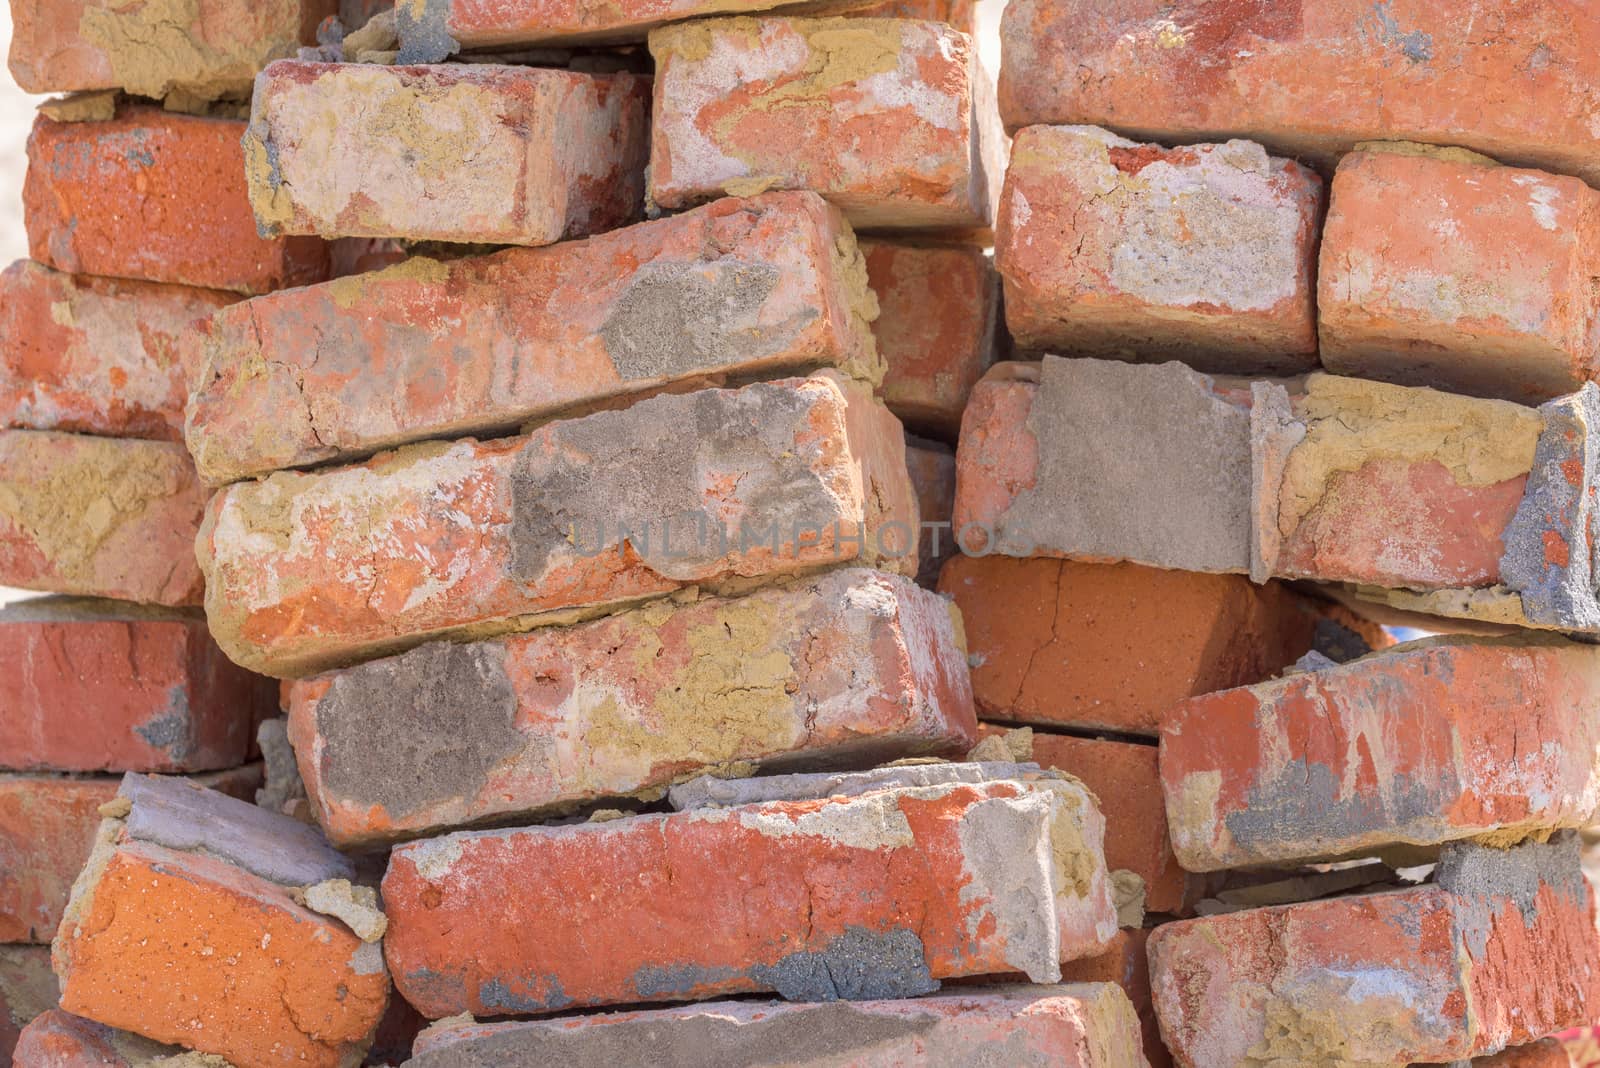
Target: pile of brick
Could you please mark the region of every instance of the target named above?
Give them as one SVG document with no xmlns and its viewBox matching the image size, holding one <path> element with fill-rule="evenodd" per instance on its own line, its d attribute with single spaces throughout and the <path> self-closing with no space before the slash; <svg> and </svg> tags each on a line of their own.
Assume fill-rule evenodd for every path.
<svg viewBox="0 0 1600 1068">
<path fill-rule="evenodd" d="M 1600 1020 L 1600 940 L 1579 837 L 1600 811 L 1600 386 L 1600 25 L 1578 0 L 1297 3 L 1010 0 L 997 102 L 976 52 L 971 2 L 728 2 L 15 0 L 11 70 L 25 89 L 50 93 L 29 144 L 27 259 L 0 275 L 0 583 L 50 593 L 0 613 L 0 1058 L 40 1066 L 965 1065 L 1567 1065 L 1557 1032 Z M 1440 633 L 1397 645 L 1385 623 Z"/>
</svg>

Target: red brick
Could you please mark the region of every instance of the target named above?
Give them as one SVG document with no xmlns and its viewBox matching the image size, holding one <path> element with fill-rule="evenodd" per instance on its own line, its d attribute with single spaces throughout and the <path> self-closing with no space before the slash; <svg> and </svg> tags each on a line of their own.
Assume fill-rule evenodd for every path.
<svg viewBox="0 0 1600 1068">
<path fill-rule="evenodd" d="M 419 257 L 385 272 L 264 296 L 218 315 L 211 325 L 206 366 L 190 409 L 187 439 L 204 479 L 219 483 L 291 466 L 351 457 L 427 437 L 491 431 L 620 397 L 728 375 L 761 376 L 831 365 L 873 380 L 883 375 L 862 315 L 865 283 L 859 255 L 840 215 L 811 193 L 773 193 L 743 200 L 728 198 L 699 209 L 581 241 L 442 263 Z M 442 334 L 430 325 L 443 320 L 460 326 Z"/>
<path fill-rule="evenodd" d="M 579 803 L 661 789 L 686 775 L 737 761 L 784 769 L 870 764 L 910 756 L 963 754 L 977 739 L 965 654 L 945 601 L 900 577 L 847 568 L 730 600 L 708 598 L 677 605 L 663 601 L 596 621 L 469 645 L 437 643 L 296 684 L 289 730 L 319 822 L 337 845 L 389 840 L 495 819 L 548 816 Z"/>
<path fill-rule="evenodd" d="M 917 582 L 928 588 L 935 588 L 942 565 L 956 552 L 954 533 L 950 525 L 954 505 L 956 482 L 955 456 L 948 446 L 908 436 L 906 440 L 907 465 L 912 485 L 917 497 L 922 526 L 919 540 Z"/>
<path fill-rule="evenodd" d="M 176 441 L 182 439 L 183 409 L 198 369 L 199 348 L 186 343 L 186 333 L 201 319 L 239 298 L 224 292 L 64 274 L 25 259 L 0 273 L 0 425 Z"/>
<path fill-rule="evenodd" d="M 236 662 L 271 675 L 296 675 L 400 649 L 445 634 L 489 635 L 522 628 L 565 609 L 623 604 L 688 586 L 802 571 L 852 561 L 914 572 L 915 509 L 899 424 L 860 385 L 826 372 L 807 378 L 647 399 L 625 410 L 547 424 L 524 437 L 413 446 L 358 466 L 311 474 L 279 473 L 262 482 L 234 484 L 214 497 L 196 548 L 207 576 L 207 615 L 216 640 Z M 710 519 L 699 538 L 692 512 Z"/>
<path fill-rule="evenodd" d="M 851 16 L 917 19 L 947 23 L 960 32 L 975 38 L 979 32 L 976 0 L 883 0 L 869 7 L 850 12 Z"/>
<path fill-rule="evenodd" d="M 713 1002 L 694 1006 L 528 1021 L 479 1024 L 445 1022 L 424 1035 L 418 1046 L 415 1068 L 454 1068 L 516 1061 L 596 1068 L 622 1063 L 687 1065 L 704 1063 L 773 1064 L 810 1068 L 846 1064 L 863 1068 L 916 1064 L 983 1064 L 1003 1048 L 1006 1064 L 1047 1064 L 1064 1068 L 1143 1068 L 1136 1051 L 1137 1019 L 1124 994 L 1108 983 L 1062 985 L 1006 986 L 912 999 L 802 1004 L 756 1001 Z"/>
<path fill-rule="evenodd" d="M 869 282 L 878 302 L 879 314 L 871 329 L 887 367 L 881 391 L 887 405 L 911 430 L 954 441 L 970 390 L 992 363 L 996 348 L 1000 288 L 989 257 L 980 248 L 872 240 L 862 241 Z"/>
<path fill-rule="evenodd" d="M 1115 983 L 1121 987 L 1133 1005 L 1139 1020 L 1144 1054 L 1150 1068 L 1170 1068 L 1172 1059 L 1161 1039 L 1151 993 L 1147 948 L 1150 931 L 1142 928 L 1120 929 L 1103 953 L 1063 964 L 1063 981 L 1071 983 Z"/>
<path fill-rule="evenodd" d="M 1323 183 L 1315 172 L 1292 161 L 1269 156 L 1259 145 L 1243 140 L 1168 149 L 1132 141 L 1091 126 L 1033 126 L 1016 134 L 1000 207 L 994 259 L 1005 282 L 1005 319 L 1018 348 L 1151 362 L 1175 358 L 1209 372 L 1293 374 L 1317 366 L 1314 272 Z"/>
<path fill-rule="evenodd" d="M 1600 339 L 1600 194 L 1578 179 L 1507 167 L 1458 151 L 1415 154 L 1406 147 L 1374 147 L 1344 157 L 1333 179 L 1331 207 L 1322 240 L 1318 292 L 1322 364 L 1333 372 L 1535 404 L 1575 390 L 1595 375 Z"/>
<path fill-rule="evenodd" d="M 128 1032 L 118 1030 L 60 1010 L 52 1010 L 37 1017 L 23 1032 L 16 1051 L 15 1068 L 145 1068 L 166 1063 L 164 1059 L 181 1057 L 186 1051 L 178 1047 L 160 1044 Z"/>
<path fill-rule="evenodd" d="M 649 197 L 658 206 L 674 210 L 721 196 L 774 188 L 815 190 L 837 204 L 857 228 L 988 228 L 1002 166 L 999 132 L 985 106 L 989 86 L 969 38 L 943 24 L 911 20 L 768 18 L 695 21 L 652 31 L 649 43 L 656 67 Z"/>
<path fill-rule="evenodd" d="M 379 946 L 364 942 L 342 923 L 311 911 L 290 897 L 290 887 L 353 875 L 350 864 L 303 824 L 209 791 L 192 790 L 177 782 L 129 775 L 119 794 L 130 807 L 125 819 L 108 819 L 97 834 L 95 849 L 76 885 L 54 946 L 55 967 L 62 981 L 61 1009 L 158 1041 L 182 1045 L 241 1065 L 293 1063 L 331 1068 L 357 1062 L 370 1044 L 390 993 Z"/>
<path fill-rule="evenodd" d="M 191 0 L 187 4 L 159 3 L 126 4 L 110 0 L 14 0 L 10 71 L 20 86 L 30 94 L 116 89 L 159 99 L 171 92 L 192 100 L 248 96 L 253 75 L 271 59 L 294 54 L 300 44 L 312 44 L 318 21 L 337 10 L 337 0 Z"/>
<path fill-rule="evenodd" d="M 1474 1068 L 1574 1068 L 1564 1045 L 1557 1038 L 1546 1038 L 1538 1041 L 1508 1049 L 1501 1053 L 1485 1057 L 1475 1058 L 1471 1062 Z"/>
<path fill-rule="evenodd" d="M 1446 1062 L 1521 1044 L 1591 1018 L 1600 993 L 1600 940 L 1595 937 L 1593 898 L 1579 871 L 1575 838 L 1566 835 L 1548 845 L 1528 844 L 1509 851 L 1449 846 L 1436 885 L 1254 910 L 1164 925 L 1151 934 L 1149 947 L 1154 997 L 1164 1036 L 1179 1065 L 1195 1066 L 1249 1063 L 1365 1063 Z"/>
<path fill-rule="evenodd" d="M 1483 5 L 1475 0 L 1328 0 L 1237 4 L 1194 0 L 1134 0 L 1109 6 L 1097 0 L 1020 0 L 1006 8 L 1001 31 L 1005 60 L 1000 79 L 1000 109 L 1009 129 L 1043 123 L 1093 123 L 1170 144 L 1241 135 L 1259 141 L 1278 153 L 1327 160 L 1363 141 L 1401 139 L 1465 146 L 1504 160 L 1600 181 L 1600 26 L 1583 0 Z"/>
<path fill-rule="evenodd" d="M 264 233 L 408 238 L 419 240 L 543 245 L 614 228 L 641 217 L 648 143 L 650 78 L 632 74 L 591 74 L 565 70 L 499 65 L 454 65 L 429 67 L 278 61 L 257 79 L 245 147 L 250 198 Z"/>
<path fill-rule="evenodd" d="M 256 723 L 273 713 L 275 705 L 272 683 L 235 667 L 214 644 L 200 612 L 182 612 L 107 601 L 47 598 L 16 602 L 0 611 L 0 677 L 10 680 L 5 708 L 0 711 L 0 770 L 185 772 L 234 767 L 246 761 Z"/>
<path fill-rule="evenodd" d="M 1600 726 L 1590 712 L 1600 705 L 1600 649 L 1555 638 L 1516 637 L 1497 639 L 1426 639 L 1343 665 L 1190 699 L 1171 710 L 1162 727 L 1161 774 L 1174 846 L 1184 867 L 1197 871 L 1355 856 L 1398 845 L 1430 846 L 1468 837 L 1507 840 L 1590 823 L 1600 805 Z"/>
<path fill-rule="evenodd" d="M 980 716 L 1006 722 L 1155 734 L 1166 711 L 1186 698 L 1267 679 L 1317 645 L 1353 657 L 1383 639 L 1380 629 L 1302 598 L 1275 584 L 1256 586 L 1240 576 L 1207 575 L 1122 564 L 1099 564 L 1056 560 L 956 556 L 945 567 L 938 587 L 960 607 L 971 658 L 973 687 Z"/>
<path fill-rule="evenodd" d="M 0 774 L 0 890 L 0 942 L 48 942 L 55 933 L 72 884 L 90 854 L 100 820 L 98 809 L 118 795 L 119 777 L 70 778 L 47 775 Z M 259 764 L 195 777 L 195 781 L 237 797 L 248 797 L 262 779 Z"/>
<path fill-rule="evenodd" d="M 24 187 L 24 216 L 32 259 L 64 272 L 170 283 L 250 294 L 327 279 L 331 265 L 326 243 L 316 238 L 260 238 L 248 200 L 241 138 L 247 125 L 242 121 L 191 116 L 129 105 L 110 120 L 62 123 L 40 116 L 28 141 L 29 166 Z"/>
<path fill-rule="evenodd" d="M 57 981 L 51 967 L 49 946 L 40 945 L 0 945 L 0 1063 L 7 1064 L 19 1063 L 22 1068 L 28 1068 L 27 1061 L 13 1062 L 10 1058 L 23 1030 L 33 1019 L 54 1009 L 58 996 Z"/>
<path fill-rule="evenodd" d="M 0 584 L 26 589 L 170 605 L 199 604 L 203 582 L 192 549 L 206 499 L 186 450 L 176 443 L 120 440 L 43 431 L 0 430 Z"/>
<path fill-rule="evenodd" d="M 391 922 L 384 947 L 400 992 L 426 1015 L 536 1013 L 569 1007 L 701 998 L 774 989 L 791 1001 L 900 997 L 930 992 L 939 978 L 1020 970 L 1036 981 L 1057 981 L 1060 961 L 1093 952 L 1112 935 L 1115 923 L 1101 850 L 1102 820 L 1083 788 L 1065 779 L 879 789 L 854 796 L 705 808 L 581 825 L 458 834 L 396 848 L 382 887 Z"/>
</svg>

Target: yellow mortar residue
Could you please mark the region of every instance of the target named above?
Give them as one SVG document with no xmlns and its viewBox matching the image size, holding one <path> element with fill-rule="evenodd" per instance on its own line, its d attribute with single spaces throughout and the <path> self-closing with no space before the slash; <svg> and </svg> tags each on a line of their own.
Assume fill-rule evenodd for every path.
<svg viewBox="0 0 1600 1068">
<path fill-rule="evenodd" d="M 733 197 L 751 197 L 767 191 L 782 181 L 780 176 L 752 176 L 748 175 L 729 179 L 723 183 L 723 191 Z"/>
<path fill-rule="evenodd" d="M 64 122 L 108 121 L 115 117 L 117 93 L 114 89 L 74 94 L 45 101 L 37 109 L 53 121 Z"/>
<path fill-rule="evenodd" d="M 865 257 L 849 224 L 841 219 L 839 233 L 831 250 L 835 277 L 846 295 L 847 305 L 846 311 L 850 318 L 849 331 L 855 335 L 861 356 L 841 366 L 843 372 L 876 388 L 881 385 L 888 368 L 878 349 L 871 325 L 882 313 L 877 293 L 870 286 Z"/>
<path fill-rule="evenodd" d="M 1410 1015 L 1409 1007 L 1393 998 L 1354 999 L 1329 988 L 1320 1000 L 1315 993 L 1294 998 L 1270 996 L 1264 1008 L 1264 1038 L 1247 1053 L 1240 1068 L 1272 1068 L 1292 1064 L 1314 1064 L 1324 1068 L 1367 1068 L 1372 1062 L 1368 1059 L 1351 1059 L 1351 1039 L 1367 1035 L 1393 1034 L 1393 1023 Z"/>
<path fill-rule="evenodd" d="M 269 232 L 276 232 L 294 220 L 295 215 L 292 199 L 277 180 L 266 144 L 258 134 L 256 126 L 248 127 L 242 140 L 247 186 L 252 209 L 259 226 Z"/>
<path fill-rule="evenodd" d="M 343 277 L 326 283 L 326 291 L 337 306 L 344 310 L 349 310 L 357 306 L 367 294 L 369 287 L 376 284 L 400 281 L 413 281 L 425 284 L 442 284 L 450 279 L 450 266 L 439 260 L 424 256 L 413 256 L 381 270 Z"/>
<path fill-rule="evenodd" d="M 1307 425 L 1307 437 L 1288 454 L 1278 498 L 1280 529 L 1287 535 L 1319 501 L 1335 474 L 1355 471 L 1374 460 L 1387 459 L 1411 463 L 1436 461 L 1448 469 L 1459 484 L 1486 487 L 1530 472 L 1543 421 L 1536 410 L 1504 401 L 1480 399 L 1353 378 L 1316 374 L 1307 377 L 1305 396 L 1295 405 L 1297 417 Z"/>
<path fill-rule="evenodd" d="M 203 27 L 200 0 L 143 0 L 139 3 L 111 3 L 87 6 L 79 19 L 78 36 L 104 52 L 115 81 L 133 95 L 161 98 L 178 86 L 190 97 L 206 100 L 249 90 L 256 72 L 270 60 L 293 55 L 299 46 L 300 5 L 292 0 L 256 0 L 256 4 L 274 7 L 275 13 L 255 16 L 261 24 L 281 27 L 283 32 L 256 40 L 232 27 L 225 31 L 236 33 L 238 49 L 232 53 L 220 51 L 199 38 Z"/>
<path fill-rule="evenodd" d="M 1057 791 L 1058 805 L 1052 814 L 1049 832 L 1053 867 L 1058 883 L 1058 892 L 1070 889 L 1078 898 L 1087 898 L 1093 886 L 1095 875 L 1104 868 L 1103 856 L 1092 849 L 1084 837 L 1079 818 L 1082 808 L 1077 799 L 1068 795 L 1065 791 Z"/>
<path fill-rule="evenodd" d="M 1410 141 L 1357 141 L 1354 152 L 1381 153 L 1434 158 L 1445 161 L 1496 167 L 1502 166 L 1497 160 L 1468 149 L 1451 146 L 1442 146 Z"/>
<path fill-rule="evenodd" d="M 75 317 L 71 300 L 65 301 L 53 301 L 50 305 L 50 313 L 52 321 L 58 325 L 69 328 L 75 327 Z"/>
</svg>

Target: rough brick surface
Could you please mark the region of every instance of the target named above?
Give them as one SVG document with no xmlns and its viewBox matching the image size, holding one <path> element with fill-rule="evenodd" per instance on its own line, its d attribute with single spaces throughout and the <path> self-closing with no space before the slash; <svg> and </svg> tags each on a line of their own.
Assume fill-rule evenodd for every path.
<svg viewBox="0 0 1600 1068">
<path fill-rule="evenodd" d="M 1556 1038 L 1547 1038 L 1539 1041 L 1511 1048 L 1498 1054 L 1472 1059 L 1473 1068 L 1574 1068 L 1574 1062 L 1570 1057 L 1564 1044 Z"/>
<path fill-rule="evenodd" d="M 317 22 L 338 9 L 337 0 L 168 0 L 131 5 L 109 0 L 15 0 L 9 67 L 18 84 L 29 93 L 45 93 L 116 89 L 156 99 L 173 92 L 192 100 L 247 96 L 255 73 L 272 59 L 294 54 L 299 45 L 312 43 Z"/>
<path fill-rule="evenodd" d="M 91 852 L 100 818 L 97 809 L 117 796 L 120 780 L 112 777 L 74 778 L 46 775 L 19 775 L 0 773 L 0 941 L 48 942 L 54 935 L 73 882 Z M 197 777 L 196 781 L 234 796 L 248 797 L 262 779 L 259 764 Z"/>
<path fill-rule="evenodd" d="M 1509 851 L 1455 846 L 1448 849 L 1435 886 L 1253 910 L 1165 925 L 1151 935 L 1149 948 L 1154 996 L 1164 1038 L 1179 1064 L 1192 1067 L 1247 1063 L 1367 1063 L 1446 1062 L 1521 1044 L 1590 1019 L 1600 991 L 1600 939 L 1595 938 L 1593 897 L 1578 868 L 1576 840 L 1568 836 L 1546 845 L 1528 844 Z"/>
<path fill-rule="evenodd" d="M 898 19 L 743 18 L 692 22 L 653 31 L 649 42 L 656 64 L 649 197 L 663 208 L 679 208 L 721 196 L 777 188 L 815 190 L 840 206 L 858 228 L 983 228 L 992 224 L 991 178 L 998 187 L 1001 169 L 998 130 L 987 129 L 986 79 L 968 37 L 942 24 Z"/>
<path fill-rule="evenodd" d="M 832 365 L 872 381 L 882 376 L 864 315 L 868 298 L 859 254 L 841 216 L 812 193 L 775 193 L 727 200 L 583 241 L 443 262 L 418 258 L 381 273 L 261 297 L 215 317 L 207 344 L 207 364 L 189 412 L 187 441 L 205 479 L 219 483 L 287 467 L 360 455 L 420 438 L 497 430 L 568 409 L 703 378 L 766 375 Z M 441 333 L 432 325 L 443 320 L 460 326 Z"/>
<path fill-rule="evenodd" d="M 53 949 L 64 1010 L 162 1042 L 179 1044 L 241 1064 L 298 1064 L 334 1067 L 356 1062 L 371 1042 L 390 990 L 378 945 L 364 942 L 340 922 L 311 911 L 290 898 L 291 887 L 351 876 L 350 864 L 303 824 L 212 792 L 193 789 L 181 782 L 129 775 L 118 794 L 130 807 L 125 819 L 108 819 L 97 832 L 95 849 L 76 884 Z"/>
<path fill-rule="evenodd" d="M 946 603 L 902 577 L 847 568 L 732 600 L 662 601 L 592 622 L 480 643 L 434 644 L 296 684 L 289 729 L 319 821 L 337 845 L 399 837 L 510 816 L 548 815 L 551 808 L 666 787 L 676 778 L 710 766 L 747 761 L 769 769 L 871 764 L 908 756 L 961 754 L 977 740 L 964 652 Z"/>
<path fill-rule="evenodd" d="M 643 211 L 643 176 L 648 150 L 650 78 L 632 74 L 603 74 L 492 64 L 418 67 L 279 61 L 257 78 L 245 148 L 252 202 L 258 222 L 267 233 L 409 238 L 418 240 L 541 245 L 610 229 L 638 218 Z"/>
<path fill-rule="evenodd" d="M 316 238 L 261 238 L 247 196 L 242 138 L 244 121 L 174 114 L 147 107 L 124 106 L 112 120 L 63 123 L 39 116 L 28 142 L 29 167 L 22 197 L 31 258 L 64 272 L 171 283 L 250 294 L 327 279 L 331 265 L 326 243 Z"/>
<path fill-rule="evenodd" d="M 1332 372 L 1535 404 L 1575 390 L 1596 374 L 1600 350 L 1600 194 L 1578 179 L 1507 167 L 1462 152 L 1421 154 L 1377 146 L 1345 157 L 1336 172 L 1321 250 L 1318 305 L 1322 364 Z"/>
<path fill-rule="evenodd" d="M 862 241 L 869 282 L 878 302 L 879 315 L 871 327 L 886 367 L 881 393 L 887 405 L 910 429 L 954 442 L 970 390 L 992 363 L 996 349 L 1000 285 L 989 258 L 980 248 L 894 242 L 875 239 Z"/>
<path fill-rule="evenodd" d="M 1376 848 L 1404 844 L 1429 846 L 1456 839 L 1490 836 L 1506 841 L 1557 828 L 1587 826 L 1600 806 L 1600 722 L 1600 649 L 1554 638 L 1517 637 L 1498 639 L 1426 639 L 1348 664 L 1194 698 L 1173 708 L 1162 727 L 1161 774 L 1174 845 L 1185 868 L 1198 871 L 1369 854 Z"/>
<path fill-rule="evenodd" d="M 869 999 L 927 994 L 945 976 L 1021 971 L 1035 981 L 1056 982 L 1060 961 L 1092 952 L 1112 936 L 1115 924 L 1101 850 L 1103 823 L 1087 793 L 1068 779 L 878 789 L 854 796 L 701 809 L 574 826 L 463 833 L 396 848 L 382 887 L 391 925 L 384 947 L 401 992 L 426 1015 L 539 1013 L 565 1007 L 689 999 L 774 990 L 789 1000 Z"/>
<path fill-rule="evenodd" d="M 916 19 L 944 22 L 970 37 L 976 37 L 978 30 L 976 0 L 883 0 L 868 7 L 849 13 L 853 16 Z"/>
<path fill-rule="evenodd" d="M 33 1019 L 54 1009 L 58 998 L 57 980 L 51 968 L 49 947 L 42 945 L 0 945 L 0 1063 L 15 1063 L 28 1068 L 27 1061 L 8 1061 L 23 1030 Z"/>
<path fill-rule="evenodd" d="M 1296 373 L 1316 366 L 1317 340 L 1313 281 L 1323 182 L 1313 171 L 1293 161 L 1270 156 L 1258 145 L 1244 140 L 1169 149 L 1128 140 L 1094 127 L 1034 126 L 1017 133 L 1000 205 L 995 260 L 1005 283 L 1005 319 L 1018 348 L 1154 362 L 1176 358 L 1205 371 L 1236 373 Z"/>
<path fill-rule="evenodd" d="M 108 439 L 44 431 L 0 430 L 0 584 L 26 589 L 171 605 L 199 604 L 203 582 L 192 549 L 206 499 L 186 450 L 176 443 Z"/>
<path fill-rule="evenodd" d="M 1122 564 L 1098 564 L 1057 560 L 956 556 L 945 567 L 938 587 L 960 607 L 973 669 L 973 687 L 980 716 L 1005 722 L 1093 728 L 1154 735 L 1165 712 L 1186 698 L 1266 679 L 1315 647 L 1341 661 L 1366 652 L 1370 644 L 1385 643 L 1381 629 L 1295 595 L 1276 584 L 1256 587 L 1240 576 L 1205 575 Z"/>
<path fill-rule="evenodd" d="M 181 1058 L 185 1052 L 182 1048 L 163 1044 L 59 1010 L 52 1010 L 37 1017 L 23 1032 L 16 1048 L 15 1068 L 152 1068 L 169 1063 L 168 1058 Z"/>
<path fill-rule="evenodd" d="M 857 1068 L 891 1068 L 911 1064 L 981 1064 L 1003 1048 L 1006 1065 L 1066 1068 L 1143 1068 L 1137 1053 L 1138 1020 L 1125 995 L 1109 983 L 1061 985 L 1005 986 L 911 999 L 800 1005 L 782 1002 L 734 1001 L 636 1012 L 606 1013 L 572 1019 L 439 1026 L 420 1040 L 414 1068 L 503 1068 L 544 1063 L 590 1068 L 646 1063 L 666 1068 L 696 1068 L 710 1064 L 778 1064 L 806 1068 L 848 1064 Z"/>
<path fill-rule="evenodd" d="M 919 540 L 917 582 L 930 589 L 936 585 L 942 565 L 956 552 L 954 533 L 950 526 L 954 505 L 956 482 L 956 465 L 954 453 L 948 446 L 907 435 L 906 446 L 908 471 L 917 499 L 923 528 Z"/>
<path fill-rule="evenodd" d="M 234 484 L 214 497 L 196 548 L 207 575 L 207 618 L 220 645 L 238 662 L 268 674 L 295 675 L 413 645 L 434 635 L 500 633 L 559 610 L 621 604 L 691 585 L 789 573 L 850 561 L 914 572 L 916 507 L 907 473 L 902 429 L 861 385 L 824 372 L 809 378 L 651 398 L 624 410 L 547 424 L 525 437 L 408 447 L 362 465 L 314 474 L 279 473 L 262 482 Z"/>
<path fill-rule="evenodd" d="M 197 321 L 239 298 L 223 292 L 63 274 L 26 259 L 0 273 L 0 425 L 181 441 L 184 406 L 197 373 L 199 349 L 184 336 Z"/>
<path fill-rule="evenodd" d="M 1318 3 L 1213 3 L 1206 0 L 1135 0 L 1110 6 L 1096 0 L 1022 0 L 1007 7 L 1002 24 L 1001 112 L 1009 129 L 1043 123 L 1093 123 L 1169 144 L 1247 136 L 1282 154 L 1328 159 L 1364 140 L 1401 139 L 1469 147 L 1499 159 L 1600 181 L 1600 156 L 1593 116 L 1600 112 L 1600 27 L 1585 0 L 1500 5 L 1488 13 L 1474 0 L 1324 0 Z"/>
<path fill-rule="evenodd" d="M 1144 1054 L 1150 1068 L 1170 1068 L 1172 1058 L 1160 1038 L 1159 1025 L 1152 1001 L 1147 950 L 1149 929 L 1120 929 L 1101 954 L 1064 963 L 1062 969 L 1064 983 L 1114 983 L 1121 987 L 1131 1002 L 1139 1019 Z"/>
<path fill-rule="evenodd" d="M 234 767 L 246 761 L 256 723 L 274 712 L 276 695 L 271 682 L 233 666 L 211 639 L 203 615 L 106 601 L 42 597 L 0 608 L 0 677 L 8 680 L 6 707 L 0 710 L 0 770 L 185 772 Z"/>
</svg>

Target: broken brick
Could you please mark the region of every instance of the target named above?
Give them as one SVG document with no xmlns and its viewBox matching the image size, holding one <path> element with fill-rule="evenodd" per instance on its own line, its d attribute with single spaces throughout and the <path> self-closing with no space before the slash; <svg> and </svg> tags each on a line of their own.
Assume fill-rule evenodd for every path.
<svg viewBox="0 0 1600 1068">
<path fill-rule="evenodd" d="M 1150 930 L 1143 928 L 1124 928 L 1119 930 L 1102 953 L 1062 964 L 1063 983 L 1114 983 L 1121 987 L 1133 1005 L 1139 1021 L 1144 1054 L 1150 1068 L 1171 1068 L 1172 1058 L 1161 1039 L 1151 993 L 1147 947 Z"/>
<path fill-rule="evenodd" d="M 918 19 L 945 23 L 975 39 L 979 31 L 976 0 L 882 0 L 868 7 L 848 13 L 853 17 L 870 17 Z"/>
<path fill-rule="evenodd" d="M 15 1053 L 15 1068 L 153 1068 L 170 1063 L 186 1064 L 184 1049 L 155 1042 L 132 1033 L 116 1029 L 57 1009 L 41 1014 L 22 1031 Z"/>
</svg>

